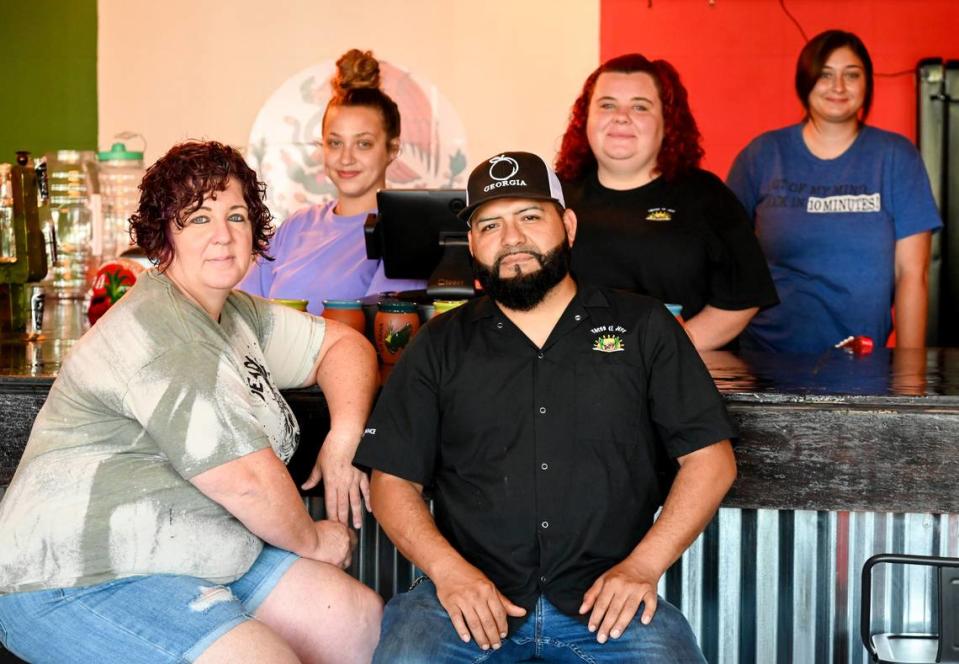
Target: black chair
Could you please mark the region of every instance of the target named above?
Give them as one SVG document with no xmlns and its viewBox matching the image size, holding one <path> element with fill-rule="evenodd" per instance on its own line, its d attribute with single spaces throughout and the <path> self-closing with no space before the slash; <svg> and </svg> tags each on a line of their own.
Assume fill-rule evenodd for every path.
<svg viewBox="0 0 959 664">
<path fill-rule="evenodd" d="M 920 664 L 959 663 L 959 559 L 928 556 L 881 554 L 868 558 L 862 569 L 861 620 L 861 639 L 873 662 L 880 664 Z M 938 634 L 907 633 L 899 634 L 885 633 L 871 634 L 872 600 L 872 570 L 874 566 L 882 563 L 931 567 L 938 569 Z"/>
</svg>

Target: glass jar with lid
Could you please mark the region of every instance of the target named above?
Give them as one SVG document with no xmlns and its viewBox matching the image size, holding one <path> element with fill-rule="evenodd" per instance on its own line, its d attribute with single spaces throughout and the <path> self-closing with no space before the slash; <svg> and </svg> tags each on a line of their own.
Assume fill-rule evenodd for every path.
<svg viewBox="0 0 959 664">
<path fill-rule="evenodd" d="M 112 145 L 110 150 L 98 152 L 99 167 L 98 172 L 103 219 L 103 230 L 102 255 L 104 260 L 113 259 L 130 247 L 129 226 L 129 218 L 137 209 L 139 202 L 139 192 L 138 188 L 144 174 L 143 152 L 131 150 L 123 142 L 117 142 Z"/>
<path fill-rule="evenodd" d="M 83 298 L 90 284 L 93 270 L 93 216 L 90 205 L 90 196 L 97 193 L 95 154 L 91 151 L 61 150 L 47 155 L 48 174 L 51 217 L 56 231 L 57 257 L 51 271 L 51 284 L 54 296 L 65 298 Z"/>
</svg>

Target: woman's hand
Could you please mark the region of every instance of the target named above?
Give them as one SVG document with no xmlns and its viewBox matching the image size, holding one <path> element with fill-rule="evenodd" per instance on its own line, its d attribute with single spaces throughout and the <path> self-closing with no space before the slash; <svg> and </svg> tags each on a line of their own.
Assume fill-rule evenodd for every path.
<svg viewBox="0 0 959 664">
<path fill-rule="evenodd" d="M 327 517 L 331 520 L 348 525 L 351 510 L 354 529 L 360 529 L 363 520 L 362 503 L 370 510 L 369 481 L 367 475 L 352 465 L 352 461 L 357 442 L 349 439 L 337 439 L 331 431 L 323 443 L 312 471 L 306 482 L 301 485 L 304 490 L 314 487 L 322 480 L 324 484 L 324 496 Z"/>
<path fill-rule="evenodd" d="M 349 524 L 349 514 L 352 509 L 354 527 L 360 528 L 362 524 L 361 498 L 365 500 L 369 510 L 369 482 L 366 475 L 352 466 L 352 460 L 369 415 L 378 380 L 376 355 L 370 343 L 359 333 L 338 321 L 328 320 L 322 346 L 314 368 L 315 381 L 322 390 L 329 409 L 331 420 L 330 432 L 323 443 L 312 472 L 302 488 L 307 490 L 323 480 L 327 517 L 345 524 Z"/>
<path fill-rule="evenodd" d="M 343 569 L 349 567 L 352 557 L 352 553 L 357 541 L 357 537 L 354 531 L 344 524 L 329 520 L 322 520 L 314 522 L 317 544 L 313 553 L 307 557 L 314 560 L 331 564 Z"/>
</svg>

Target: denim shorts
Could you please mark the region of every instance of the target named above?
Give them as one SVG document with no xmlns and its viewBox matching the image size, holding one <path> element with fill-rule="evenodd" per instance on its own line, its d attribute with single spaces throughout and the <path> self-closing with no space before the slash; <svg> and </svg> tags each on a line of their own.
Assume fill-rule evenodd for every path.
<svg viewBox="0 0 959 664">
<path fill-rule="evenodd" d="M 220 585 L 195 577 L 171 575 L 154 575 L 123 578 L 92 586 L 46 590 L 0 595 L 0 640 L 6 648 L 21 658 L 31 662 L 122 662 L 130 664 L 175 663 L 193 662 L 216 640 L 237 625 L 249 619 L 298 557 L 292 553 L 266 545 L 246 574 L 233 583 Z"/>
</svg>

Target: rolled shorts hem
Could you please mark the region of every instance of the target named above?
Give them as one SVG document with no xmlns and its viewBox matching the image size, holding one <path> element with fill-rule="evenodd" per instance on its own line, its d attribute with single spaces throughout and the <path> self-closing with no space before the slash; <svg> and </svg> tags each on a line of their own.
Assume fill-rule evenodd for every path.
<svg viewBox="0 0 959 664">
<path fill-rule="evenodd" d="M 271 592 L 275 589 L 283 575 L 285 575 L 292 565 L 301 558 L 295 554 L 289 553 L 286 557 L 274 566 L 271 571 L 256 583 L 250 593 L 242 599 L 244 606 L 249 614 L 252 616 Z"/>
<path fill-rule="evenodd" d="M 254 619 L 252 615 L 246 616 L 238 616 L 234 619 L 228 622 L 219 625 L 204 636 L 185 652 L 181 656 L 182 661 L 193 663 L 216 641 L 232 629 L 248 620 Z"/>
</svg>

